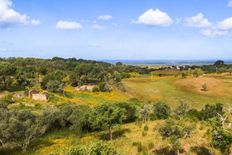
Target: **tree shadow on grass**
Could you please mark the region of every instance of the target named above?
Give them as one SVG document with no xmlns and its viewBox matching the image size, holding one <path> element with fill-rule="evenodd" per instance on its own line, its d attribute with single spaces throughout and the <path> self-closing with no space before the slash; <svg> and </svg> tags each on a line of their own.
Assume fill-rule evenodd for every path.
<svg viewBox="0 0 232 155">
<path fill-rule="evenodd" d="M 198 155 L 213 155 L 209 150 L 208 148 L 201 146 L 194 146 L 196 147 L 191 147 L 191 151 L 197 154 Z"/>
<path fill-rule="evenodd" d="M 112 135 L 113 139 L 113 140 L 118 138 L 124 136 L 124 135 L 126 132 L 130 132 L 130 130 L 128 129 L 121 129 L 114 131 Z M 106 141 L 110 140 L 110 137 L 108 132 L 105 132 L 100 134 L 99 133 L 98 138 L 101 140 L 105 140 Z"/>
<path fill-rule="evenodd" d="M 16 149 L 6 149 L 0 148 L 0 155 L 11 155 L 18 150 Z"/>
<path fill-rule="evenodd" d="M 172 150 L 168 147 L 166 147 L 156 150 L 155 150 L 152 152 L 156 155 L 176 155 L 176 152 Z M 180 153 L 184 153 L 185 151 L 186 150 L 182 149 L 181 148 Z"/>
</svg>

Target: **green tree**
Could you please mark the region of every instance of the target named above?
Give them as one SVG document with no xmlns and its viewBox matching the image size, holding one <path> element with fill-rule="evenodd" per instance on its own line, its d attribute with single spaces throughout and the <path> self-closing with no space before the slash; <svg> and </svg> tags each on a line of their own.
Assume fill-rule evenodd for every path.
<svg viewBox="0 0 232 155">
<path fill-rule="evenodd" d="M 113 104 L 105 104 L 98 106 L 94 111 L 93 116 L 91 121 L 92 123 L 92 127 L 96 129 L 108 129 L 109 131 L 109 135 L 111 141 L 113 139 L 112 135 L 112 131 L 114 126 L 122 123 L 125 118 L 125 109 L 119 107 Z"/>
<path fill-rule="evenodd" d="M 64 90 L 64 83 L 61 81 L 55 80 L 52 80 L 48 81 L 48 82 L 46 86 L 48 91 L 53 92 L 55 92 L 64 93 L 63 88 Z"/>
<path fill-rule="evenodd" d="M 223 66 L 225 64 L 223 60 L 218 60 L 213 64 L 216 66 Z"/>
<path fill-rule="evenodd" d="M 4 147 L 8 145 L 21 147 L 24 152 L 26 151 L 28 147 L 31 143 L 34 140 L 39 136 L 43 134 L 42 126 L 41 126 L 39 117 L 37 117 L 29 111 L 24 111 L 26 110 L 20 111 L 16 111 L 10 112 L 9 110 L 5 109 L 1 109 L 0 118 L 0 142 L 2 145 Z"/>
<path fill-rule="evenodd" d="M 63 92 L 63 88 L 65 84 L 64 82 L 65 74 L 63 72 L 59 71 L 55 71 L 55 72 L 50 73 L 44 76 L 43 80 L 42 78 L 41 87 L 42 89 L 46 89 L 53 92 Z"/>
<path fill-rule="evenodd" d="M 26 87 L 31 85 L 31 80 L 29 80 L 29 76 L 28 78 L 24 73 L 21 72 L 16 75 L 16 79 L 17 85 L 23 87 L 24 90 Z"/>
<path fill-rule="evenodd" d="M 134 122 L 136 119 L 137 118 L 136 113 L 136 108 L 133 104 L 125 102 L 120 103 L 116 104 L 118 107 L 125 110 L 125 118 L 123 122 L 127 123 L 130 122 Z"/>
<path fill-rule="evenodd" d="M 2 84 L 4 90 L 7 90 L 9 85 L 11 82 L 9 81 L 13 80 L 11 78 L 13 77 L 11 76 L 15 74 L 15 70 L 16 70 L 11 64 L 4 62 L 0 62 L 0 84 Z"/>
<path fill-rule="evenodd" d="M 87 106 L 81 106 L 83 105 L 76 107 L 75 110 L 74 109 L 71 115 L 70 115 L 68 119 L 69 119 L 70 123 L 72 124 L 70 128 L 72 130 L 76 132 L 76 133 L 80 135 L 84 132 L 90 131 L 91 128 L 91 124 L 90 119 L 92 116 L 92 110 L 91 108 Z"/>
</svg>

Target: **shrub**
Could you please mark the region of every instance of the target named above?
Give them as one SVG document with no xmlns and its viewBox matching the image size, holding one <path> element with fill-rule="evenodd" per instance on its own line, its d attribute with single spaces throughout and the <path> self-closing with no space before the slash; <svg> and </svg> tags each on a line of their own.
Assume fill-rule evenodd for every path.
<svg viewBox="0 0 232 155">
<path fill-rule="evenodd" d="M 167 119 L 169 116 L 171 111 L 169 106 L 167 104 L 163 103 L 158 103 L 156 104 L 155 104 L 153 108 L 154 114 L 155 119 Z"/>
<path fill-rule="evenodd" d="M 200 90 L 204 91 L 208 91 L 208 87 L 206 83 L 202 85 L 202 89 Z"/>
<path fill-rule="evenodd" d="M 143 146 L 141 142 L 133 142 L 132 145 L 137 147 L 137 151 L 138 153 L 147 154 L 147 148 Z"/>
<path fill-rule="evenodd" d="M 189 136 L 191 132 L 192 128 L 191 126 L 187 126 L 183 124 L 179 123 L 181 124 L 176 123 L 172 120 L 167 120 L 164 126 L 159 129 L 159 133 L 160 133 L 162 137 L 167 138 L 173 137 L 180 138 L 185 138 Z"/>
<path fill-rule="evenodd" d="M 111 90 L 110 86 L 105 82 L 100 82 L 97 86 L 93 88 L 93 92 L 110 92 Z"/>
<path fill-rule="evenodd" d="M 138 118 L 143 122 L 145 122 L 149 120 L 150 120 L 151 116 L 152 118 L 153 112 L 153 106 L 150 104 L 145 104 L 140 108 L 139 109 L 138 114 Z"/>
<path fill-rule="evenodd" d="M 227 154 L 225 153 L 228 152 L 228 150 L 232 142 L 232 135 L 228 132 L 221 128 L 216 129 L 212 130 L 212 144 L 215 148 L 219 148 L 223 154 Z"/>
<path fill-rule="evenodd" d="M 142 134 L 142 135 L 144 138 L 147 134 L 147 132 L 143 131 Z"/>
<path fill-rule="evenodd" d="M 149 128 L 146 124 L 144 127 L 144 131 L 148 131 L 149 129 Z"/>
<path fill-rule="evenodd" d="M 119 103 L 116 105 L 120 108 L 125 110 L 125 119 L 122 121 L 126 123 L 133 122 L 135 121 L 137 117 L 136 114 L 136 108 L 133 104 L 125 102 L 121 102 L 123 103 Z"/>
<path fill-rule="evenodd" d="M 223 105 L 219 103 L 215 104 L 217 105 L 205 105 L 204 110 L 203 108 L 200 112 L 200 116 L 199 114 L 201 120 L 207 120 L 211 118 L 216 117 L 219 115 L 217 114 L 223 115 L 224 111 L 223 113 Z"/>
<path fill-rule="evenodd" d="M 149 142 L 148 144 L 148 148 L 151 149 L 155 148 L 154 147 L 154 143 L 153 142 Z"/>
<path fill-rule="evenodd" d="M 98 142 L 87 146 L 82 146 L 69 148 L 64 154 L 67 155 L 118 155 L 118 154 L 115 150 L 111 144 L 102 142 Z"/>
<path fill-rule="evenodd" d="M 189 110 L 189 106 L 185 103 L 181 103 L 174 111 L 175 115 L 180 116 L 181 115 L 185 115 Z"/>
</svg>

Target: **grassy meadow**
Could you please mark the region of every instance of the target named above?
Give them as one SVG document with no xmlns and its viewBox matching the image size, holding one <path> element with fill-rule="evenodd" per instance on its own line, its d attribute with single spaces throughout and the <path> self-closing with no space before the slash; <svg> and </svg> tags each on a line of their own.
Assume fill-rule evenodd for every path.
<svg viewBox="0 0 232 155">
<path fill-rule="evenodd" d="M 152 76 L 148 76 L 136 78 L 132 78 L 124 80 L 124 85 L 126 89 L 126 93 L 128 96 L 150 102 L 159 101 L 163 101 L 167 103 L 172 107 L 174 107 L 180 103 L 180 102 L 184 102 L 195 108 L 201 108 L 205 104 L 223 103 L 223 104 L 227 105 L 232 102 L 232 97 L 230 94 L 232 91 L 232 76 L 220 75 L 206 75 L 201 77 L 196 78 L 190 77 L 184 78 L 180 78 L 172 76 L 162 77 Z M 207 84 L 209 90 L 205 92 L 201 90 L 203 84 Z"/>
</svg>

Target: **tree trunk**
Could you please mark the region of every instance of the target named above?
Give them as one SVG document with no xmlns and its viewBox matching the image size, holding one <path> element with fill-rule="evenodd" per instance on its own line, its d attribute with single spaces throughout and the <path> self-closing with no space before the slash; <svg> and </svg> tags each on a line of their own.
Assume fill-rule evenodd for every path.
<svg viewBox="0 0 232 155">
<path fill-rule="evenodd" d="M 177 155 L 179 155 L 179 148 L 177 151 Z"/>
<path fill-rule="evenodd" d="M 22 146 L 22 151 L 25 153 L 27 150 L 28 146 L 30 143 L 30 138 L 28 138 L 28 140 L 27 138 Z"/>
<path fill-rule="evenodd" d="M 110 140 L 114 139 L 113 138 L 112 133 L 112 127 L 109 128 L 109 132 Z"/>
<path fill-rule="evenodd" d="M 3 77 L 3 87 L 5 91 L 7 88 L 6 79 L 7 78 Z"/>
<path fill-rule="evenodd" d="M 25 153 L 27 150 L 27 145 L 23 145 L 22 148 L 23 153 Z"/>
<path fill-rule="evenodd" d="M 0 138 L 0 143 L 4 149 L 5 145 L 1 139 Z"/>
</svg>

